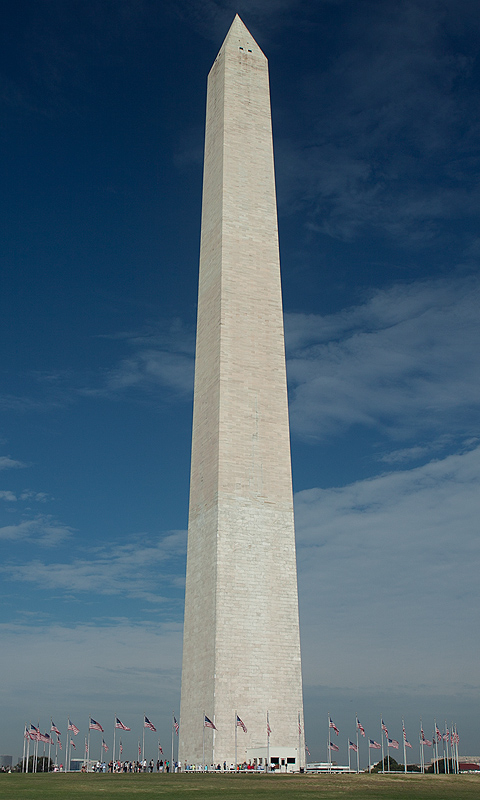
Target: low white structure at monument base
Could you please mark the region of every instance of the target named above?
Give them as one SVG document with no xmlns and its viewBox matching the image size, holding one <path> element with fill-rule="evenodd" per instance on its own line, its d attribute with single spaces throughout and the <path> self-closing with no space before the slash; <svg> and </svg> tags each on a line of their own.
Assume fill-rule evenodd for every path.
<svg viewBox="0 0 480 800">
<path fill-rule="evenodd" d="M 338 765 L 332 762 L 314 762 L 312 763 L 307 763 L 305 772 L 310 773 L 348 773 L 357 774 L 356 770 L 352 769 L 347 765 Z"/>
<path fill-rule="evenodd" d="M 300 765 L 298 755 L 298 748 L 288 747 L 279 747 L 271 746 L 268 748 L 265 746 L 261 747 L 247 748 L 246 755 L 246 762 L 266 768 L 265 767 L 269 761 L 269 770 L 273 769 L 282 772 L 300 772 Z"/>
</svg>

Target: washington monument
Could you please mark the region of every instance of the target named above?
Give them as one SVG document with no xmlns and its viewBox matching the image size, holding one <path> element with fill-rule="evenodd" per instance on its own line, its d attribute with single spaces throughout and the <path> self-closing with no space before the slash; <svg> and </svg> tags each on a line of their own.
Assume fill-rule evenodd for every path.
<svg viewBox="0 0 480 800">
<path fill-rule="evenodd" d="M 268 67 L 266 58 L 237 14 L 208 77 L 195 376 L 179 750 L 181 764 L 227 764 L 244 761 L 255 749 L 271 755 L 282 748 L 288 756 L 297 751 L 296 765 L 304 763 L 303 708 L 289 429 Z"/>
</svg>

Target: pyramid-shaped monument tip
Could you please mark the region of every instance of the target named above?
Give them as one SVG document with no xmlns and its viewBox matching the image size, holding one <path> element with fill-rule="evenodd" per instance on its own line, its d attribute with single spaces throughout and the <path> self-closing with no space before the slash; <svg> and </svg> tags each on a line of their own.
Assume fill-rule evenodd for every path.
<svg viewBox="0 0 480 800">
<path fill-rule="evenodd" d="M 258 45 L 250 32 L 237 13 L 224 41 L 224 45 L 233 45 L 237 48 L 243 49 L 246 52 L 252 52 L 262 53 L 261 49 Z"/>
</svg>

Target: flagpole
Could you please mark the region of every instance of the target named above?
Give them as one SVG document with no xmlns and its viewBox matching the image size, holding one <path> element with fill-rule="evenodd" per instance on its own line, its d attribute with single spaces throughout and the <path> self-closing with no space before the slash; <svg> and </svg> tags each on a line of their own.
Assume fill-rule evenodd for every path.
<svg viewBox="0 0 480 800">
<path fill-rule="evenodd" d="M 457 728 L 456 723 L 454 727 L 455 733 L 455 743 L 456 765 L 456 774 L 459 774 L 459 748 L 458 750 L 459 739 L 457 731 Z"/>
<path fill-rule="evenodd" d="M 447 738 L 446 737 L 445 742 L 447 753 L 447 772 L 450 773 L 450 765 L 449 760 L 450 762 L 450 757 L 448 753 L 448 748 L 450 736 L 450 734 L 447 727 L 447 720 L 445 720 L 445 734 Z"/>
<path fill-rule="evenodd" d="M 69 727 L 70 720 L 68 718 L 67 723 L 67 741 L 66 745 L 65 762 L 65 773 L 67 772 L 68 760 L 68 755 L 70 738 Z"/>
<path fill-rule="evenodd" d="M 172 710 L 172 722 L 171 729 L 172 727 L 171 734 L 171 768 L 173 772 L 174 758 L 174 727 L 173 723 L 174 713 Z"/>
<path fill-rule="evenodd" d="M 356 714 L 356 735 L 357 755 L 357 773 L 358 775 L 360 771 L 359 766 L 359 747 L 358 726 L 358 717 Z"/>
<path fill-rule="evenodd" d="M 299 773 L 301 770 L 301 720 L 300 711 L 298 714 L 298 732 L 299 736 L 298 749 L 298 763 Z"/>
<path fill-rule="evenodd" d="M 267 709 L 267 772 L 270 772 L 270 746 L 269 744 L 270 738 L 269 713 Z"/>
<path fill-rule="evenodd" d="M 25 754 L 27 738 L 27 727 L 25 723 L 24 730 L 23 744 L 22 765 L 22 772 L 26 771 L 25 770 Z"/>
<path fill-rule="evenodd" d="M 426 773 L 425 772 L 424 751 L 424 741 L 423 726 L 422 719 L 420 719 L 421 727 L 420 739 L 421 747 L 421 762 L 422 774 Z"/>
<path fill-rule="evenodd" d="M 403 744 L 404 760 L 404 772 L 407 773 L 407 768 L 406 749 L 406 734 L 405 729 L 404 720 L 402 717 Z"/>
<path fill-rule="evenodd" d="M 351 769 L 351 764 L 350 745 L 350 741 L 348 737 L 347 738 L 348 757 L 348 770 L 350 773 Z"/>
<path fill-rule="evenodd" d="M 28 772 L 29 753 L 30 745 L 30 734 L 28 734 L 27 745 L 26 763 L 25 767 L 26 767 L 24 771 L 27 772 Z"/>
<path fill-rule="evenodd" d="M 89 720 L 88 736 L 87 749 L 87 773 L 89 772 L 90 754 L 90 725 L 91 717 L 90 715 Z"/>
<path fill-rule="evenodd" d="M 35 765 L 34 772 L 37 773 L 38 763 L 38 755 L 39 739 L 38 737 L 40 729 L 40 724 L 38 719 L 37 728 L 37 737 L 35 743 L 35 754 L 34 759 Z"/>
<path fill-rule="evenodd" d="M 455 742 L 456 752 L 457 770 L 457 774 L 459 774 L 459 750 L 458 746 L 459 744 L 459 740 L 456 723 L 455 726 Z"/>
<path fill-rule="evenodd" d="M 237 722 L 237 711 L 235 710 L 234 724 L 235 726 L 235 772 L 237 769 L 237 727 L 238 729 Z"/>
<path fill-rule="evenodd" d="M 112 774 L 115 770 L 115 759 L 116 739 L 116 720 L 117 718 L 115 714 L 114 719 L 113 740 L 113 745 L 112 766 Z"/>
<path fill-rule="evenodd" d="M 445 719 L 444 724 L 444 733 L 442 738 L 443 740 L 443 745 L 444 767 L 444 774 L 448 774 L 448 761 L 446 756 L 446 752 L 447 740 L 446 738 L 447 724 Z"/>
<path fill-rule="evenodd" d="M 328 712 L 328 726 L 327 753 L 327 758 L 329 766 L 328 769 L 329 773 L 331 773 L 331 760 L 332 762 L 331 754 L 330 733 L 330 712 Z"/>
<path fill-rule="evenodd" d="M 370 741 L 369 739 L 368 749 L 369 767 L 369 775 L 371 772 L 371 762 L 370 745 Z"/>
<path fill-rule="evenodd" d="M 381 733 L 382 753 L 382 773 L 383 775 L 385 771 L 384 768 L 384 738 L 383 721 L 383 717 L 381 717 Z"/>
<path fill-rule="evenodd" d="M 142 740 L 142 763 L 144 759 L 145 749 L 145 713 L 144 715 L 143 733 Z"/>
<path fill-rule="evenodd" d="M 212 766 L 214 765 L 215 759 L 214 754 L 215 748 L 215 744 L 216 730 L 215 723 L 216 717 L 215 712 L 213 716 L 213 721 L 214 725 L 212 733 Z"/>
<path fill-rule="evenodd" d="M 205 772 L 205 715 L 205 710 L 203 713 L 203 720 L 202 741 L 202 747 L 203 767 L 203 772 Z"/>
</svg>

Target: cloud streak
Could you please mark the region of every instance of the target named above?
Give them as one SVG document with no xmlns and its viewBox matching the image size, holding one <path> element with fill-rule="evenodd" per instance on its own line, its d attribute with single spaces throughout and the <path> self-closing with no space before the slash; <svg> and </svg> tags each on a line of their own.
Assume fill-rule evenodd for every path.
<svg viewBox="0 0 480 800">
<path fill-rule="evenodd" d="M 302 103 L 302 120 L 308 107 L 308 124 L 302 132 L 302 144 L 283 141 L 277 151 L 281 205 L 287 214 L 290 208 L 303 211 L 309 228 L 339 239 L 353 239 L 367 230 L 391 236 L 409 247 L 443 237 L 444 224 L 464 216 L 478 219 L 479 191 L 475 177 L 479 163 L 476 145 L 480 123 L 477 103 L 472 104 L 472 95 L 479 94 L 474 75 L 475 52 L 466 33 L 471 23 L 473 7 L 469 1 L 452 4 L 413 1 L 405 4 L 374 2 L 360 5 L 335 32 L 343 40 L 340 54 L 325 65 L 325 70 L 304 77 L 298 93 Z M 450 48 L 446 43 L 453 40 L 459 45 Z"/>
<path fill-rule="evenodd" d="M 431 690 L 448 684 L 451 691 L 458 678 L 457 653 L 462 652 L 461 682 L 474 686 L 478 684 L 478 640 L 470 635 L 472 617 L 465 613 L 465 608 L 476 609 L 480 600 L 478 530 L 480 486 L 480 447 L 468 452 L 449 456 L 414 469 L 387 474 L 334 489 L 315 489 L 299 492 L 295 499 L 301 608 L 306 649 L 307 683 L 325 682 L 340 685 L 380 686 L 419 683 L 419 664 L 427 665 Z M 449 643 L 446 649 L 444 635 L 447 629 Z M 321 609 L 328 609 L 328 615 L 321 614 Z M 336 659 L 327 658 L 334 651 Z"/>
<path fill-rule="evenodd" d="M 1 569 L 10 580 L 35 584 L 44 591 L 60 591 L 71 597 L 84 593 L 100 595 L 118 595 L 141 599 L 154 603 L 161 603 L 172 598 L 161 596 L 161 587 L 182 584 L 184 569 L 184 559 L 186 548 L 186 531 L 174 531 L 165 536 L 158 542 L 152 543 L 143 538 L 124 545 L 114 544 L 97 549 L 90 558 L 74 558 L 69 562 L 57 562 L 49 563 L 38 560 L 20 564 L 11 564 Z M 173 562 L 180 558 L 181 567 L 176 569 Z M 168 570 L 161 567 L 169 562 Z"/>
<path fill-rule="evenodd" d="M 0 470 L 12 469 L 25 468 L 27 465 L 22 462 L 18 460 L 13 459 L 9 456 L 0 456 Z"/>
<path fill-rule="evenodd" d="M 59 522 L 52 516 L 39 514 L 33 518 L 24 520 L 16 524 L 4 526 L 0 528 L 0 540 L 12 542 L 31 542 L 46 547 L 53 547 L 64 541 L 72 536 L 74 532 L 72 528 Z"/>
<path fill-rule="evenodd" d="M 480 298 L 480 284 L 477 277 L 399 285 L 376 292 L 369 300 L 357 307 L 324 317 L 313 315 L 287 315 L 286 322 L 289 384 L 291 388 L 291 416 L 293 430 L 302 436 L 324 438 L 356 425 L 380 431 L 395 440 L 439 431 L 445 426 L 453 432 L 468 433 L 477 419 L 480 391 L 480 376 L 477 368 L 480 343 L 480 327 L 477 310 Z"/>
</svg>

